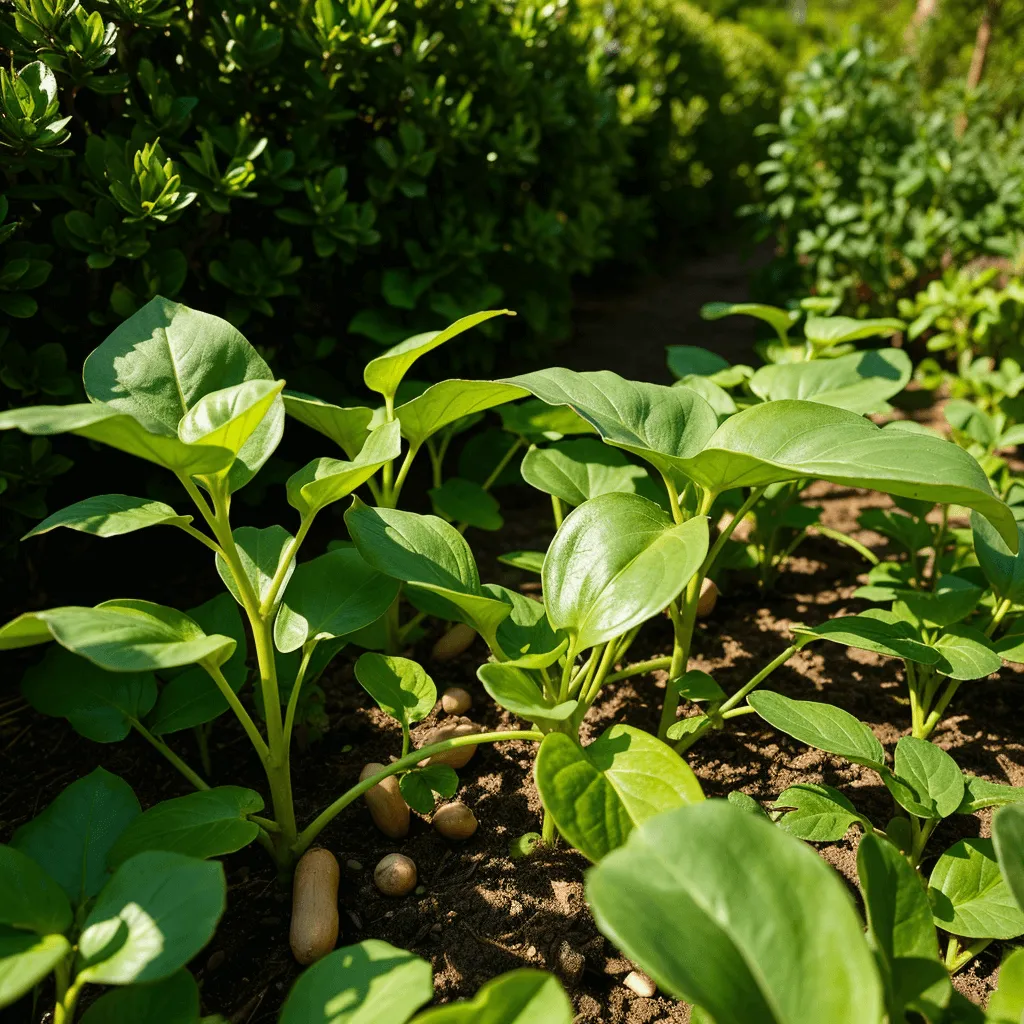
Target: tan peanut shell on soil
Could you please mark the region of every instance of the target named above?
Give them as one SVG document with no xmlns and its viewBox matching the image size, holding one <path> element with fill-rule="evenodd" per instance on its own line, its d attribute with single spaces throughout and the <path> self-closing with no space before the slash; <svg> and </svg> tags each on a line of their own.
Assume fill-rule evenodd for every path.
<svg viewBox="0 0 1024 1024">
<path fill-rule="evenodd" d="M 453 719 L 426 731 L 420 739 L 419 746 L 423 747 L 449 739 L 479 733 L 483 729 L 466 717 L 453 718 Z M 468 745 L 436 754 L 426 759 L 426 764 L 445 764 L 455 769 L 459 769 L 465 766 L 473 756 L 476 750 L 476 745 Z"/>
<path fill-rule="evenodd" d="M 338 897 L 340 874 L 338 862 L 332 853 L 322 848 L 315 848 L 306 852 L 300 859 L 295 870 L 293 884 L 293 900 L 289 939 L 292 952 L 297 962 L 306 966 L 315 962 L 334 950 L 339 930 Z"/>
<path fill-rule="evenodd" d="M 408 834 L 410 822 L 410 809 L 401 794 L 399 782 L 397 776 L 389 776 L 366 792 L 364 798 L 374 823 L 381 832 L 390 838 L 395 839 L 403 838 Z M 376 763 L 368 763 L 360 773 L 360 782 L 384 770 L 386 766 Z"/>
<path fill-rule="evenodd" d="M 478 826 L 477 820 L 472 810 L 463 803 L 456 801 L 442 806 L 435 811 L 432 822 L 434 828 L 443 838 L 459 841 L 467 839 L 474 834 Z"/>
<path fill-rule="evenodd" d="M 374 881 L 378 889 L 385 895 L 398 897 L 406 895 L 415 888 L 417 880 L 417 869 L 415 864 L 410 858 L 400 854 L 388 854 L 377 865 L 374 872 Z"/>
<path fill-rule="evenodd" d="M 444 691 L 441 701 L 443 711 L 450 715 L 465 715 L 470 709 L 472 705 L 472 695 L 462 687 L 450 687 Z"/>
<path fill-rule="evenodd" d="M 453 659 L 466 650 L 472 643 L 476 636 L 476 631 L 471 627 L 463 623 L 457 623 L 437 640 L 433 646 L 431 654 L 433 659 L 439 661 L 445 661 Z"/>
<path fill-rule="evenodd" d="M 715 607 L 720 592 L 718 587 L 712 579 L 705 577 L 702 583 L 697 605 L 697 617 L 702 618 L 710 615 Z"/>
</svg>

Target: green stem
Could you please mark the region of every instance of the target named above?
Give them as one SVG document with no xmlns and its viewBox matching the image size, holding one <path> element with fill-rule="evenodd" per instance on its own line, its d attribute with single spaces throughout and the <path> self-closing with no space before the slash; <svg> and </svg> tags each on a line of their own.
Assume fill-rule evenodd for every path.
<svg viewBox="0 0 1024 1024">
<path fill-rule="evenodd" d="M 690 642 L 696 617 L 696 605 L 702 580 L 698 572 L 687 586 L 683 600 L 683 607 L 681 611 L 674 604 L 670 606 L 674 635 L 673 652 L 668 671 L 668 676 L 659 727 L 658 737 L 664 741 L 667 737 L 668 730 L 675 721 L 679 703 L 679 694 L 672 686 L 672 682 L 683 674 L 688 663 Z"/>
<path fill-rule="evenodd" d="M 1012 600 L 1009 598 L 1003 598 L 997 605 L 994 611 L 992 619 L 985 631 L 985 636 L 990 639 L 1012 606 Z"/>
<path fill-rule="evenodd" d="M 482 485 L 483 491 L 489 491 L 504 470 L 515 453 L 525 443 L 521 437 L 517 437 L 516 441 L 509 449 L 495 467 Z"/>
<path fill-rule="evenodd" d="M 949 679 L 945 690 L 933 709 L 924 720 L 920 737 L 927 740 L 941 720 L 943 714 L 961 684 L 961 680 Z"/>
<path fill-rule="evenodd" d="M 537 730 L 510 730 L 510 731 L 460 736 L 438 742 L 413 751 L 388 766 L 382 771 L 365 779 L 351 788 L 319 814 L 297 837 L 291 848 L 292 854 L 297 857 L 304 853 L 324 828 L 343 810 L 364 793 L 386 778 L 415 767 L 420 761 L 448 750 L 490 742 L 521 741 L 541 741 L 544 734 Z"/>
<path fill-rule="evenodd" d="M 816 533 L 833 540 L 850 548 L 859 554 L 872 565 L 878 565 L 880 560 L 872 551 L 856 539 L 831 528 L 816 524 L 813 528 Z"/>
<path fill-rule="evenodd" d="M 74 1017 L 76 1003 L 82 988 L 86 982 L 81 980 L 77 980 L 68 986 L 63 996 L 55 1005 L 53 1019 L 53 1024 L 72 1024 Z"/>
<path fill-rule="evenodd" d="M 419 450 L 419 445 L 410 447 L 401 466 L 397 477 L 391 489 L 385 493 L 385 507 L 396 508 L 403 487 L 414 460 Z"/>
<path fill-rule="evenodd" d="M 551 495 L 551 499 L 553 518 L 556 530 L 560 528 L 564 519 L 564 508 L 561 499 L 554 495 Z"/>
<path fill-rule="evenodd" d="M 605 676 L 614 663 L 618 645 L 616 641 L 609 641 L 606 645 L 600 661 L 593 678 L 583 693 L 582 702 L 584 706 L 588 708 L 592 705 L 605 682 Z"/>
<path fill-rule="evenodd" d="M 949 517 L 949 504 L 943 504 L 940 523 L 934 535 L 934 556 L 928 570 L 927 579 L 933 582 L 936 578 L 938 573 L 938 564 L 944 547 Z"/>
<path fill-rule="evenodd" d="M 161 740 L 148 731 L 138 720 L 131 718 L 129 720 L 132 727 L 183 775 L 197 790 L 204 791 L 210 789 L 209 785 Z"/>
<path fill-rule="evenodd" d="M 270 751 L 254 722 L 225 678 L 219 667 L 210 665 L 204 662 L 201 667 L 205 668 L 239 720 L 262 762 L 266 762 L 269 757 Z"/>
<path fill-rule="evenodd" d="M 204 724 L 193 727 L 193 731 L 199 753 L 201 766 L 205 774 L 212 775 L 212 763 L 209 746 L 208 733 Z"/>
<path fill-rule="evenodd" d="M 734 517 L 721 531 L 709 551 L 699 572 L 702 581 L 714 564 L 718 555 L 738 525 L 764 493 L 765 487 L 752 489 L 750 494 L 737 511 Z M 711 502 L 706 506 L 710 509 Z"/>
<path fill-rule="evenodd" d="M 739 717 L 756 712 L 754 708 L 748 705 L 736 708 L 735 708 L 721 714 L 720 717 L 725 720 Z"/>
<path fill-rule="evenodd" d="M 554 818 L 546 808 L 543 813 L 542 830 L 542 841 L 546 846 L 553 847 L 556 841 L 556 831 Z"/>
<path fill-rule="evenodd" d="M 223 555 L 219 545 L 205 534 L 188 524 L 175 524 L 180 529 L 190 536 L 199 541 L 216 554 Z"/>
<path fill-rule="evenodd" d="M 277 600 L 285 579 L 289 574 L 292 561 L 297 557 L 298 551 L 307 535 L 315 516 L 303 517 L 295 537 L 289 543 L 279 563 L 274 575 L 262 600 L 259 605 L 258 613 L 261 618 L 269 618 L 276 609 Z"/>
<path fill-rule="evenodd" d="M 677 489 L 674 483 L 664 471 L 661 475 L 670 501 L 670 508 L 673 519 L 676 524 L 681 524 L 684 520 Z"/>
<path fill-rule="evenodd" d="M 920 864 L 927 842 L 938 823 L 938 820 L 924 820 L 919 823 L 919 819 L 911 817 L 912 832 L 913 838 L 909 857 L 911 863 L 916 869 Z"/>
<path fill-rule="evenodd" d="M 978 939 L 960 952 L 954 952 L 950 959 L 950 951 L 947 950 L 946 966 L 951 974 L 955 974 L 992 943 L 993 939 Z M 950 936 L 951 946 L 956 937 Z M 960 944 L 957 940 L 957 949 Z"/>
<path fill-rule="evenodd" d="M 612 683 L 657 670 L 665 670 L 670 668 L 672 661 L 672 656 L 663 656 L 632 664 L 606 677 L 605 683 Z"/>
<path fill-rule="evenodd" d="M 300 663 L 290 695 L 286 711 L 283 733 L 283 745 L 286 750 L 290 751 L 291 740 L 295 717 L 301 689 L 309 663 L 317 645 L 317 641 L 313 640 L 304 645 Z"/>
</svg>

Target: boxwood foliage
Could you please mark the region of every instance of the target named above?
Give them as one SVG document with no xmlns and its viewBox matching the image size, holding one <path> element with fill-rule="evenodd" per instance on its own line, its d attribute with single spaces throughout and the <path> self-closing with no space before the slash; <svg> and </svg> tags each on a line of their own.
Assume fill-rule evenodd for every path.
<svg viewBox="0 0 1024 1024">
<path fill-rule="evenodd" d="M 507 305 L 519 311 L 518 341 L 554 339 L 566 332 L 571 280 L 604 260 L 636 254 L 653 232 L 665 198 L 681 224 L 700 225 L 734 186 L 733 166 L 752 161 L 757 146 L 748 129 L 749 112 L 771 103 L 780 74 L 774 52 L 745 32 L 717 25 L 682 3 L 627 0 L 609 17 L 604 6 L 527 0 L 308 0 L 231 0 L 213 5 L 185 0 L 15 0 L 0 11 L 0 45 L 11 52 L 0 71 L 0 142 L 7 200 L 0 203 L 0 403 L 75 399 L 82 357 L 113 327 L 158 294 L 199 303 L 241 325 L 297 388 L 314 376 L 318 395 L 340 390 L 370 351 L 481 308 Z M 45 442 L 6 441 L 0 461 L 1 502 L 27 517 L 44 515 L 45 482 L 69 464 Z M 493 356 L 493 343 L 458 349 L 459 370 L 481 371 Z M 489 325 L 492 343 L 503 328 Z"/>
</svg>

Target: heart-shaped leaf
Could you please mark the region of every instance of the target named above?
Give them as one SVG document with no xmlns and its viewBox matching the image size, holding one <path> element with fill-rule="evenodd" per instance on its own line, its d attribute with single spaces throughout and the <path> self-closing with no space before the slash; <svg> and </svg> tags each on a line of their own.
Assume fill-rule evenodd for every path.
<svg viewBox="0 0 1024 1024">
<path fill-rule="evenodd" d="M 431 678 L 418 663 L 409 659 L 366 652 L 357 661 L 355 667 L 356 678 L 383 711 L 407 727 L 429 715 L 437 700 L 436 688 Z"/>
<path fill-rule="evenodd" d="M 413 954 L 378 940 L 366 940 L 358 944 L 335 950 L 303 972 L 289 993 L 281 1012 L 279 1024 L 405 1024 L 416 1010 L 433 997 L 432 970 L 428 962 Z"/>
<path fill-rule="evenodd" d="M 547 551 L 542 574 L 548 617 L 554 627 L 572 633 L 578 651 L 619 636 L 660 612 L 681 592 L 703 561 L 708 547 L 707 519 L 700 516 L 677 526 L 661 507 L 635 494 L 610 493 L 587 501 L 567 516 Z"/>
<path fill-rule="evenodd" d="M 274 628 L 275 645 L 284 654 L 298 649 L 310 641 L 342 636 L 368 626 L 383 614 L 398 595 L 399 584 L 397 580 L 371 567 L 355 548 L 339 548 L 299 565 L 295 571 L 284 597 Z"/>
<path fill-rule="evenodd" d="M 291 534 L 281 526 L 275 525 L 267 528 L 243 527 L 236 528 L 232 533 L 242 569 L 256 596 L 261 603 L 268 593 L 272 582 L 282 563 L 293 538 Z M 217 571 L 228 590 L 239 604 L 243 604 L 237 582 L 227 563 L 221 555 L 216 555 Z M 279 591 L 278 602 L 285 591 L 297 563 L 293 555 Z"/>
<path fill-rule="evenodd" d="M 301 393 L 284 391 L 283 398 L 287 414 L 332 440 L 343 450 L 349 460 L 355 459 L 365 442 L 374 413 L 371 409 L 364 407 L 340 407 Z"/>
<path fill-rule="evenodd" d="M 1024 933 L 1024 913 L 1001 874 L 992 839 L 965 839 L 957 843 L 941 856 L 932 869 L 928 892 L 936 925 L 955 935 L 970 938 L 1012 939 Z"/>
<path fill-rule="evenodd" d="M 72 951 L 69 941 L 62 934 L 39 935 L 33 932 L 11 931 L 0 929 L 0 1007 L 6 1007 L 14 1003 L 41 981 Z"/>
<path fill-rule="evenodd" d="M 885 752 L 869 727 L 844 710 L 829 704 L 813 701 L 798 701 L 771 691 L 755 691 L 748 696 L 747 701 L 764 720 L 777 729 L 804 743 L 879 771 L 885 768 Z"/>
<path fill-rule="evenodd" d="M 894 759 L 895 773 L 882 772 L 883 781 L 898 803 L 916 817 L 927 819 L 941 819 L 956 812 L 964 796 L 964 779 L 956 763 L 951 756 L 931 742 L 906 735 L 897 742 Z"/>
<path fill-rule="evenodd" d="M 837 842 L 843 839 L 853 824 L 860 824 L 868 833 L 872 826 L 844 795 L 834 788 L 822 784 L 802 783 L 788 787 L 780 794 L 774 806 L 775 810 L 786 810 L 777 823 L 783 830 L 800 839 L 811 842 Z"/>
<path fill-rule="evenodd" d="M 975 552 L 982 570 L 998 597 L 1009 600 L 1017 604 L 1024 603 L 1024 525 L 1018 524 L 1018 548 L 1016 554 L 1011 553 L 1003 539 L 987 519 L 977 513 L 972 513 L 971 520 Z"/>
<path fill-rule="evenodd" d="M 578 700 L 560 701 L 544 694 L 527 671 L 513 663 L 490 662 L 478 667 L 477 675 L 490 697 L 503 708 L 531 722 L 547 723 L 566 720 L 577 708 Z"/>
<path fill-rule="evenodd" d="M 264 806 L 263 798 L 255 791 L 235 786 L 221 786 L 160 802 L 140 815 L 123 831 L 111 850 L 108 859 L 110 866 L 116 868 L 137 854 L 147 851 L 168 851 L 204 860 L 236 851 L 253 842 L 260 828 L 246 816 L 260 812 Z"/>
<path fill-rule="evenodd" d="M 461 1001 L 430 1009 L 416 1016 L 410 1024 L 541 1024 L 571 1024 L 574 1018 L 572 1006 L 556 977 L 546 972 L 530 969 L 519 969 L 502 975 L 486 983 L 471 1000 Z"/>
<path fill-rule="evenodd" d="M 400 779 L 400 791 L 407 804 L 414 810 L 424 815 L 431 814 L 435 807 L 435 793 L 445 798 L 453 797 L 458 788 L 459 781 L 455 770 L 446 764 L 429 764 L 404 773 Z"/>
<path fill-rule="evenodd" d="M 993 839 L 994 849 L 1007 886 L 1015 899 L 1020 910 L 1024 913 L 1024 809 L 1019 805 L 1012 807 L 1006 807 L 996 813 L 993 819 Z"/>
<path fill-rule="evenodd" d="M 699 783 L 686 762 L 670 747 L 646 732 L 622 724 L 611 727 L 584 749 L 564 733 L 551 733 L 543 739 L 535 764 L 535 778 L 545 808 L 552 815 L 560 832 L 576 848 L 595 863 L 622 844 L 634 826 L 653 816 L 682 805 L 704 800 Z"/>
<path fill-rule="evenodd" d="M 200 1000 L 199 989 L 192 975 L 183 968 L 162 981 L 146 985 L 135 985 L 115 989 L 105 994 L 90 1006 L 82 1018 L 81 1024 L 121 1024 L 128 1021 L 145 1021 L 149 1024 L 200 1024 Z"/>
<path fill-rule="evenodd" d="M 635 830 L 624 847 L 613 852 L 587 874 L 586 895 L 601 931 L 666 991 L 704 1009 L 718 1024 L 823 1024 L 880 1024 L 884 1014 L 881 983 L 856 910 L 840 879 L 815 852 L 759 817 L 717 799 L 657 815 Z"/>
<path fill-rule="evenodd" d="M 107 856 L 122 833 L 140 815 L 141 807 L 130 786 L 119 777 L 97 767 L 89 775 L 70 784 L 39 814 L 15 832 L 10 844 L 34 860 L 58 883 L 76 908 L 98 893 L 108 879 Z"/>
<path fill-rule="evenodd" d="M 483 381 L 454 379 L 441 382 L 430 387 L 420 395 L 395 409 L 395 415 L 401 425 L 402 434 L 415 449 L 438 431 L 462 418 L 523 397 L 529 393 L 525 389 L 499 381 Z"/>
<path fill-rule="evenodd" d="M 62 933 L 72 925 L 72 911 L 67 897 L 62 889 L 36 861 L 26 853 L 11 846 L 0 845 L 0 925 L 34 932 L 41 935 Z"/>
<path fill-rule="evenodd" d="M 454 522 L 465 523 L 470 526 L 491 531 L 499 530 L 505 522 L 500 514 L 498 501 L 479 484 L 459 477 L 453 477 L 446 480 L 440 487 L 432 489 L 428 492 L 436 512 Z"/>
<path fill-rule="evenodd" d="M 151 526 L 161 525 L 184 526 L 192 522 L 193 517 L 189 515 L 180 516 L 169 506 L 161 502 L 117 494 L 106 494 L 83 500 L 65 508 L 45 519 L 26 535 L 23 539 L 47 532 L 58 527 L 64 527 L 102 537 L 118 536 Z"/>
</svg>

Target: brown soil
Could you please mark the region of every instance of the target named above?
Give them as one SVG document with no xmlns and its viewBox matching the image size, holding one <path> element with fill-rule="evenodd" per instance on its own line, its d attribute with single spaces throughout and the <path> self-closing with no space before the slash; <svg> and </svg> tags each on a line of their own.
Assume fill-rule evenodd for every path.
<svg viewBox="0 0 1024 1024">
<path fill-rule="evenodd" d="M 467 843 L 447 843 L 416 815 L 408 839 L 393 843 L 377 832 L 362 801 L 348 809 L 320 837 L 343 865 L 341 945 L 380 937 L 432 961 L 438 1001 L 469 997 L 483 982 L 504 971 L 526 965 L 551 969 L 565 978 L 581 1024 L 635 1024 L 689 1021 L 689 1009 L 665 997 L 639 998 L 621 983 L 632 966 L 597 932 L 583 899 L 584 858 L 562 847 L 515 862 L 507 855 L 510 840 L 540 828 L 540 805 L 531 777 L 533 744 L 484 745 L 461 774 L 460 798 L 474 809 L 481 828 Z M 785 646 L 791 622 L 812 623 L 862 607 L 851 595 L 866 565 L 853 553 L 829 541 L 813 539 L 802 547 L 769 596 L 736 582 L 697 629 L 695 661 L 731 692 Z M 254 846 L 224 860 L 229 884 L 228 911 L 211 945 L 190 965 L 202 987 L 204 1012 L 221 1013 L 237 1024 L 271 1024 L 299 970 L 288 949 L 289 892 L 281 888 L 261 848 Z M 188 785 L 137 738 L 104 748 L 75 735 L 65 722 L 41 718 L 26 707 L 10 685 L 0 692 L 0 841 L 52 800 L 66 785 L 100 764 L 130 781 L 144 805 L 188 792 Z M 876 774 L 783 738 L 751 715 L 696 745 L 690 758 L 708 796 L 722 797 L 736 788 L 767 804 L 794 781 L 825 782 L 845 790 L 860 810 L 879 823 L 887 820 L 893 804 Z M 363 765 L 399 753 L 398 727 L 368 705 L 343 653 L 322 682 L 330 728 L 322 740 L 295 754 L 294 767 L 298 817 L 303 822 L 356 780 Z M 830 644 L 803 652 L 776 673 L 768 685 L 794 697 L 819 695 L 867 721 L 890 749 L 910 721 L 897 664 Z M 1006 668 L 995 677 L 965 686 L 936 737 L 964 769 L 996 781 L 1024 785 L 1024 746 L 1020 738 L 1021 679 Z M 547 505 L 524 487 L 502 494 L 507 523 L 501 534 L 472 536 L 484 579 L 535 590 L 536 579 L 496 563 L 501 551 L 545 546 L 551 534 Z M 619 684 L 592 711 L 586 727 L 592 734 L 620 720 L 654 731 L 666 681 L 657 675 Z M 31 607 L 90 599 L 81 582 L 99 598 L 112 595 L 100 561 L 78 564 L 79 574 L 54 580 L 58 559 L 93 558 L 74 536 L 54 549 L 38 578 L 49 580 L 49 592 L 33 584 Z M 472 718 L 489 727 L 517 728 L 517 722 L 490 703 L 474 679 L 485 652 L 479 642 L 453 663 L 430 662 L 431 637 L 424 637 L 415 651 L 439 686 L 463 685 L 476 695 Z M 208 597 L 209 567 L 161 537 L 160 563 L 169 558 L 173 574 L 130 589 L 140 596 L 182 602 L 181 592 Z M 212 741 L 213 783 L 243 783 L 263 790 L 258 767 L 240 730 L 225 718 Z M 882 539 L 858 529 L 855 517 L 863 507 L 889 503 L 877 495 L 817 486 L 827 523 L 877 547 Z M 372 885 L 372 868 L 383 855 L 400 850 L 418 864 L 420 889 L 405 899 L 385 899 Z M 618 314 L 603 317 L 589 311 L 581 328 L 580 369 L 592 360 L 629 371 L 630 354 L 609 350 Z M 996 942 L 956 979 L 957 986 L 977 1002 L 986 998 L 1002 951 Z M 985 834 L 989 819 L 983 814 L 944 822 L 931 849 L 936 853 L 965 835 Z M 672 636 L 666 622 L 650 623 L 632 653 L 638 660 L 669 651 Z M 663 322 L 645 348 L 667 341 L 709 345 L 711 327 L 696 319 L 688 293 L 688 322 L 703 333 L 680 336 Z M 857 836 L 822 848 L 822 855 L 853 883 Z M 724 287 L 701 284 L 699 299 L 740 298 L 736 268 Z M 115 573 L 139 579 L 131 538 L 123 538 Z M 656 318 L 668 284 L 655 282 L 637 302 Z M 25 1001 L 4 1014 L 4 1021 L 47 1021 Z M 659 379 L 653 353 L 638 378 Z M 173 741 L 186 758 L 194 755 L 187 733 Z M 739 337 L 729 344 L 733 359 L 743 355 Z"/>
</svg>

